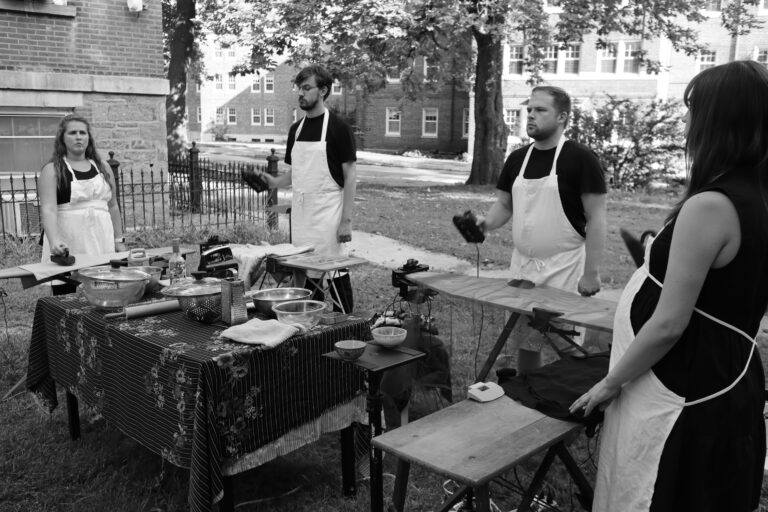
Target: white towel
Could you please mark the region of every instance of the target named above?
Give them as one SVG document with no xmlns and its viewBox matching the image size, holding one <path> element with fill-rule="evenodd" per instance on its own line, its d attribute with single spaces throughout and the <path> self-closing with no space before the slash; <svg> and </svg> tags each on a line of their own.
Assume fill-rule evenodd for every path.
<svg viewBox="0 0 768 512">
<path fill-rule="evenodd" d="M 274 348 L 290 337 L 303 330 L 300 326 L 293 324 L 286 324 L 274 319 L 268 320 L 263 320 L 255 318 L 241 324 L 232 326 L 223 331 L 220 336 L 225 337 L 234 341 L 247 344 L 262 345 L 268 348 Z"/>
</svg>

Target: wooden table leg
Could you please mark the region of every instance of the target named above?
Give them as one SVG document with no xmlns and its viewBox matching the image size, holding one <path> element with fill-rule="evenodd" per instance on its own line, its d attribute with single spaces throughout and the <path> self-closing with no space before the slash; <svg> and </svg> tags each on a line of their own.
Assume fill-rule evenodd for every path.
<svg viewBox="0 0 768 512">
<path fill-rule="evenodd" d="M 549 448 L 537 470 L 530 484 L 524 493 L 520 504 L 517 509 L 518 512 L 528 512 L 538 490 L 540 488 L 545 476 L 554 460 L 556 451 L 554 446 Z"/>
<path fill-rule="evenodd" d="M 489 486 L 490 485 L 487 484 L 474 488 L 475 500 L 476 505 L 474 510 L 477 512 L 490 512 L 490 501 Z"/>
<path fill-rule="evenodd" d="M 356 456 L 354 443 L 355 435 L 355 423 L 346 427 L 340 431 L 342 478 L 342 490 L 343 496 L 348 497 L 355 496 L 357 491 L 356 480 Z"/>
<path fill-rule="evenodd" d="M 563 463 L 576 484 L 579 490 L 578 498 L 581 505 L 585 510 L 591 510 L 593 499 L 593 489 L 589 482 L 583 473 L 563 442 L 559 442 L 553 447 L 556 451 L 556 453 Z"/>
<path fill-rule="evenodd" d="M 410 463 L 407 461 L 402 459 L 398 459 L 395 481 L 394 485 L 392 503 L 394 510 L 398 512 L 403 512 L 407 491 L 407 486 L 409 477 Z"/>
<path fill-rule="evenodd" d="M 486 379 L 505 344 L 511 332 L 520 316 L 520 313 L 512 313 L 509 318 L 487 358 L 477 378 L 477 382 L 485 382 Z"/>
<path fill-rule="evenodd" d="M 80 432 L 79 409 L 78 400 L 76 396 L 70 392 L 66 390 L 66 399 L 68 423 L 71 440 L 76 440 L 80 438 Z"/>
<path fill-rule="evenodd" d="M 383 476 L 382 453 L 381 449 L 371 445 L 370 452 L 370 482 L 371 504 L 371 512 L 383 512 Z M 380 388 L 379 388 L 381 376 L 375 372 L 367 372 L 368 376 L 367 412 L 369 413 L 369 421 L 371 432 L 371 438 L 382 434 L 381 415 L 382 408 Z"/>
<path fill-rule="evenodd" d="M 464 500 L 465 504 L 465 507 L 469 507 L 468 510 L 472 510 L 473 496 L 473 491 L 471 487 L 466 485 L 463 485 L 453 493 L 450 498 L 443 502 L 437 512 L 449 512 L 459 501 Z"/>
<path fill-rule="evenodd" d="M 232 476 L 226 476 L 222 475 L 223 496 L 218 505 L 219 512 L 234 512 L 233 479 L 235 478 Z"/>
</svg>

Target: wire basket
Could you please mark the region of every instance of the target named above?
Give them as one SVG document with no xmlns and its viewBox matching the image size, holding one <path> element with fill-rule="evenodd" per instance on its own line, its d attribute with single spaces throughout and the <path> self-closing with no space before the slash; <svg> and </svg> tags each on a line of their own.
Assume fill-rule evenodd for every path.
<svg viewBox="0 0 768 512">
<path fill-rule="evenodd" d="M 218 321 L 221 317 L 222 313 L 221 300 L 221 294 L 193 296 L 181 296 L 177 297 L 180 307 L 186 316 L 196 321 L 208 324 Z"/>
</svg>

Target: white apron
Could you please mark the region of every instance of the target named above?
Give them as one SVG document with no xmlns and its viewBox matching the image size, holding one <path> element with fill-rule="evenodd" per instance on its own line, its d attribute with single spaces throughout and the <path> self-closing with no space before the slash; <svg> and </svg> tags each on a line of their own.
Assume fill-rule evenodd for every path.
<svg viewBox="0 0 768 512">
<path fill-rule="evenodd" d="M 97 170 L 97 176 L 84 180 L 77 180 L 73 170 L 65 158 L 66 167 L 72 178 L 70 202 L 57 206 L 59 231 L 71 254 L 102 254 L 115 252 L 114 230 L 109 210 L 108 203 L 112 196 L 111 188 L 94 162 L 90 160 L 91 165 Z M 50 242 L 46 233 L 43 241 L 42 262 L 50 261 Z"/>
<path fill-rule="evenodd" d="M 574 228 L 566 216 L 561 202 L 556 171 L 558 157 L 566 140 L 563 135 L 558 142 L 551 170 L 548 176 L 540 179 L 524 179 L 524 173 L 534 146 L 529 147 L 519 173 L 514 182 L 511 189 L 513 208 L 512 222 L 513 242 L 514 246 L 510 266 L 512 278 L 529 280 L 539 285 L 546 285 L 573 292 L 577 292 L 578 283 L 583 271 L 585 259 L 585 240 Z"/>
<path fill-rule="evenodd" d="M 742 373 L 727 387 L 711 395 L 689 402 L 666 387 L 650 370 L 623 386 L 619 395 L 606 409 L 602 429 L 595 491 L 592 512 L 633 512 L 648 511 L 650 507 L 662 452 L 668 437 L 683 408 L 710 400 L 727 392 L 735 386 L 746 373 L 755 350 L 757 340 L 741 330 L 714 317 L 695 307 L 695 312 L 739 334 L 752 344 L 750 353 Z M 648 277 L 661 288 L 661 283 L 650 274 L 648 264 L 651 243 L 646 248 L 645 262 L 633 275 L 621 295 L 614 318 L 613 340 L 609 368 L 613 368 L 636 337 L 631 327 L 630 314 L 634 296 Z"/>
<path fill-rule="evenodd" d="M 337 230 L 341 222 L 343 202 L 343 190 L 332 177 L 327 161 L 326 136 L 330 113 L 325 109 L 320 141 L 299 141 L 298 138 L 306 118 L 302 119 L 296 131 L 291 157 L 291 165 L 293 194 L 291 215 L 292 219 L 293 241 L 294 245 L 313 245 L 316 254 L 331 256 L 345 256 L 343 247 L 337 240 Z"/>
</svg>

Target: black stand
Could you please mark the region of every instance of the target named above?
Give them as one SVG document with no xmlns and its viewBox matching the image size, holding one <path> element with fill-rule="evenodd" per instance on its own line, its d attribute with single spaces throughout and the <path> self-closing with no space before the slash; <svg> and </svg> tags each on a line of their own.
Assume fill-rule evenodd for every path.
<svg viewBox="0 0 768 512">
<path fill-rule="evenodd" d="M 367 395 L 366 410 L 369 416 L 369 422 L 372 438 L 382 433 L 381 415 L 382 411 L 382 402 L 380 388 L 382 373 L 386 370 L 407 364 L 426 356 L 425 353 L 407 348 L 385 348 L 369 344 L 362 355 L 358 360 L 349 362 L 364 371 L 367 384 Z M 383 483 L 382 454 L 380 448 L 372 447 L 369 453 L 370 466 L 371 512 L 383 512 Z M 330 352 L 322 355 L 331 359 L 342 360 L 336 352 Z"/>
</svg>

